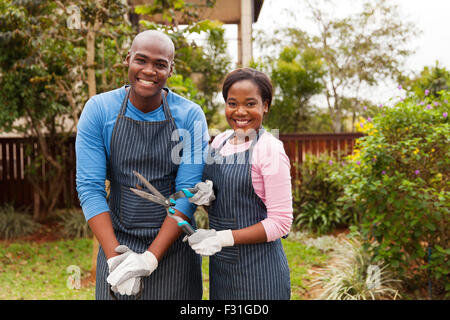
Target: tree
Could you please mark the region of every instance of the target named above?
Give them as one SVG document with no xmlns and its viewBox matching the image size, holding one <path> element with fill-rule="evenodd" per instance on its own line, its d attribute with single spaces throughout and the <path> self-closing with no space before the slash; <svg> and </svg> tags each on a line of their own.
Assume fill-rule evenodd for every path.
<svg viewBox="0 0 450 320">
<path fill-rule="evenodd" d="M 312 107 L 309 103 L 311 97 L 316 94 L 320 93 L 322 89 L 321 78 L 323 75 L 323 64 L 320 58 L 316 55 L 315 51 L 310 50 L 306 50 L 302 52 L 296 47 L 285 47 L 272 68 L 271 77 L 275 92 L 272 109 L 265 123 L 270 127 L 279 129 L 282 132 L 292 132 L 307 131 L 309 127 L 308 123 L 311 113 Z"/>
<path fill-rule="evenodd" d="M 211 28 L 207 30 L 207 42 L 200 47 L 194 47 L 193 54 L 189 61 L 191 72 L 184 77 L 191 77 L 195 75 L 199 76 L 196 82 L 199 92 L 199 97 L 204 100 L 203 107 L 207 120 L 210 125 L 214 124 L 214 118 L 217 114 L 219 109 L 223 104 L 222 102 L 217 102 L 216 96 L 218 92 L 226 74 L 230 71 L 231 60 L 227 52 L 227 45 L 224 39 L 224 30 L 219 23 L 213 24 Z"/>
<path fill-rule="evenodd" d="M 66 141 L 74 134 L 83 105 L 89 96 L 96 93 L 96 84 L 99 80 L 102 88 L 109 88 L 123 73 L 122 67 L 114 68 L 117 58 L 109 60 L 103 64 L 95 62 L 105 60 L 96 56 L 95 48 L 103 43 L 104 51 L 121 45 L 119 38 L 126 37 L 131 28 L 127 27 L 124 18 L 127 8 L 121 1 L 105 0 L 101 2 L 86 0 L 73 1 L 71 7 L 60 1 L 7 0 L 0 3 L 0 42 L 2 49 L 0 53 L 0 85 L 2 89 L 0 93 L 0 127 L 7 131 L 15 131 L 29 137 L 37 137 L 40 153 L 28 169 L 32 173 L 36 173 L 45 164 L 46 174 L 43 181 L 38 178 L 42 175 L 32 174 L 28 176 L 38 195 L 38 199 L 42 207 L 35 205 L 34 218 L 41 220 L 56 206 L 63 185 L 60 181 L 65 172 L 64 155 L 68 153 Z M 94 38 L 92 32 L 102 35 L 101 40 Z M 99 65 L 108 71 L 99 70 Z"/>
<path fill-rule="evenodd" d="M 312 21 L 317 30 L 316 32 L 307 32 L 296 27 L 282 29 L 276 34 L 276 38 L 263 41 L 264 46 L 270 44 L 278 46 L 287 44 L 298 48 L 302 51 L 306 49 L 314 50 L 324 63 L 323 92 L 328 110 L 332 119 L 333 131 L 341 133 L 343 126 L 344 104 L 353 103 L 346 108 L 357 113 L 361 112 L 364 105 L 361 101 L 361 94 L 362 90 L 376 85 L 385 79 L 396 79 L 401 72 L 403 59 L 412 52 L 404 47 L 410 38 L 417 33 L 415 26 L 411 23 L 400 20 L 401 15 L 397 6 L 392 4 L 391 0 L 352 2 L 352 9 L 357 8 L 356 12 L 338 18 L 335 13 L 337 1 L 331 0 L 306 0 L 306 9 L 310 12 Z M 327 9 L 334 12 L 327 14 Z M 338 2 L 342 5 L 342 0 Z"/>
<path fill-rule="evenodd" d="M 402 47 L 415 32 L 412 24 L 403 22 L 399 20 L 400 15 L 397 6 L 393 5 L 387 0 L 382 0 L 375 3 L 364 1 L 361 11 L 343 18 L 330 18 L 323 11 L 319 2 L 307 2 L 312 13 L 313 21 L 319 29 L 319 33 L 311 39 L 311 46 L 318 51 L 326 62 L 327 73 L 324 81 L 325 93 L 328 108 L 333 121 L 333 128 L 335 132 L 342 132 L 342 97 L 353 97 L 355 102 L 360 101 L 360 91 L 363 85 L 374 86 L 382 79 L 387 78 L 394 79 L 400 73 L 401 59 L 412 52 Z M 363 106 L 355 104 L 351 108 L 360 108 Z"/>
<path fill-rule="evenodd" d="M 409 91 L 414 91 L 417 95 L 422 97 L 426 95 L 430 95 L 435 97 L 439 97 L 442 90 L 447 91 L 450 89 L 450 72 L 444 67 L 440 67 L 438 61 L 436 61 L 435 66 L 430 67 L 426 66 L 420 73 L 412 76 L 413 77 L 399 76 L 399 83 L 403 84 L 403 87 Z"/>
</svg>

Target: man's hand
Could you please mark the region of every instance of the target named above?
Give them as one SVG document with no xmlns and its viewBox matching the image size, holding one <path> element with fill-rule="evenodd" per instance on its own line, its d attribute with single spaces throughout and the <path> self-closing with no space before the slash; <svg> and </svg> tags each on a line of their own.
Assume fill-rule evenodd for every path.
<svg viewBox="0 0 450 320">
<path fill-rule="evenodd" d="M 155 256 L 149 251 L 145 251 L 144 253 L 140 254 L 133 252 L 127 256 L 125 260 L 117 266 L 117 268 L 108 276 L 107 281 L 113 286 L 119 286 L 124 283 L 129 279 L 145 276 L 149 276 L 158 266 L 158 262 Z"/>
<path fill-rule="evenodd" d="M 128 248 L 127 246 L 123 245 L 118 245 L 114 250 L 115 252 L 119 254 L 119 255 L 113 257 L 107 260 L 108 268 L 109 266 L 109 271 L 110 273 L 115 270 L 117 266 L 125 260 L 133 251 Z"/>
<path fill-rule="evenodd" d="M 140 289 L 141 281 L 140 277 L 134 277 L 136 278 L 131 278 L 121 284 L 117 286 L 112 286 L 111 289 L 114 293 L 119 293 L 123 295 L 135 295 L 139 293 Z M 108 267 L 109 269 L 109 273 L 113 272 L 133 251 L 128 248 L 128 247 L 124 245 L 120 245 L 115 248 L 115 252 L 119 254 L 118 256 L 115 256 L 107 260 Z"/>
</svg>

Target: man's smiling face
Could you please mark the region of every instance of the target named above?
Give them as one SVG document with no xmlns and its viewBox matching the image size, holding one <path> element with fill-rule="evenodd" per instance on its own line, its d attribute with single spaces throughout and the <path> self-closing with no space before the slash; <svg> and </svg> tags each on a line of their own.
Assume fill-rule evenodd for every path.
<svg viewBox="0 0 450 320">
<path fill-rule="evenodd" d="M 172 75 L 173 69 L 173 46 L 165 39 L 152 33 L 144 35 L 137 36 L 133 42 L 132 48 L 127 56 L 126 61 L 128 65 L 128 79 L 131 86 L 130 98 L 135 106 L 145 112 L 148 108 L 153 109 L 160 105 L 161 94 L 161 90 L 166 84 L 167 79 Z M 154 107 L 153 103 L 157 104 Z"/>
</svg>

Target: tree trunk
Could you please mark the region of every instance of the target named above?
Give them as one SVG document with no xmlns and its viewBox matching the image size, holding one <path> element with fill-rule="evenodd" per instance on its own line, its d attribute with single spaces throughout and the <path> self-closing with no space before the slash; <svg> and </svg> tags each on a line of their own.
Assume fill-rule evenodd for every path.
<svg viewBox="0 0 450 320">
<path fill-rule="evenodd" d="M 88 90 L 89 98 L 95 95 L 96 93 L 96 87 L 95 70 L 94 66 L 95 66 L 95 25 L 94 28 L 89 30 L 87 34 L 87 43 L 86 47 L 87 49 L 87 57 L 86 61 L 88 69 L 87 68 Z"/>
<path fill-rule="evenodd" d="M 38 221 L 40 217 L 40 195 L 38 191 L 37 191 L 35 187 L 33 187 L 33 219 L 34 221 Z"/>
<path fill-rule="evenodd" d="M 97 239 L 94 234 L 93 239 L 93 249 L 92 254 L 91 273 L 91 277 L 95 279 L 96 273 L 97 258 L 99 247 L 99 243 Z"/>
<path fill-rule="evenodd" d="M 332 120 L 333 129 L 334 133 L 341 133 L 342 131 L 341 118 L 342 118 L 340 110 L 335 110 Z"/>
</svg>

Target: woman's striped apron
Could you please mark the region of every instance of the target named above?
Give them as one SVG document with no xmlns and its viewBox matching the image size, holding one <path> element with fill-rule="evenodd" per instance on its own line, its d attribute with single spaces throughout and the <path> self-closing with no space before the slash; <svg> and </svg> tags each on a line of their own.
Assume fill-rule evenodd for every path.
<svg viewBox="0 0 450 320">
<path fill-rule="evenodd" d="M 236 245 L 224 248 L 219 252 L 210 257 L 210 299 L 215 300 L 245 299 L 272 300 L 290 299 L 290 277 L 288 263 L 280 239 L 276 241 L 256 244 Z M 251 167 L 252 151 L 260 135 L 265 131 L 261 127 L 257 138 L 253 140 L 251 147 L 246 151 L 227 156 L 220 155 L 220 150 L 234 134 L 223 142 L 219 148 L 210 150 L 208 159 L 204 169 L 203 180 L 209 179 L 213 181 L 216 199 L 209 209 L 209 220 L 210 228 L 215 230 L 240 229 L 256 224 L 267 217 L 267 210 L 263 202 L 255 192 L 252 184 L 251 173 Z"/>
<path fill-rule="evenodd" d="M 139 181 L 132 171 L 134 170 L 140 173 L 148 180 L 166 197 L 175 192 L 175 183 L 178 167 L 171 159 L 172 150 L 179 144 L 179 135 L 173 142 L 172 135 L 176 129 L 175 121 L 172 116 L 164 94 L 162 94 L 163 100 L 163 108 L 166 120 L 154 122 L 138 121 L 125 116 L 128 98 L 130 90 L 127 90 L 121 109 L 116 121 L 111 140 L 111 154 L 107 172 L 111 187 L 109 202 L 113 227 L 119 243 L 127 246 L 132 250 L 138 253 L 144 252 L 150 245 L 157 235 L 166 216 L 165 208 L 142 198 L 130 191 L 129 187 L 135 187 Z M 142 278 L 143 284 L 142 299 L 202 299 L 201 258 L 187 244 L 182 242 L 183 236 L 180 236 L 158 263 L 158 267 L 150 276 Z M 100 248 L 97 260 L 96 287 L 96 299 L 110 299 L 109 285 L 106 280 L 109 273 L 104 251 Z M 133 296 L 123 296 L 116 294 L 119 299 L 134 299 Z"/>
</svg>

